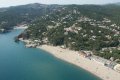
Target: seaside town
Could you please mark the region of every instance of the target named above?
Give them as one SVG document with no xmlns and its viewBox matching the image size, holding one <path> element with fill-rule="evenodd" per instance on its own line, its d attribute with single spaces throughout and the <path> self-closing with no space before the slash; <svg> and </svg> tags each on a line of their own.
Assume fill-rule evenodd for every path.
<svg viewBox="0 0 120 80">
<path fill-rule="evenodd" d="M 112 31 L 114 34 L 112 36 L 107 34 L 108 35 L 104 35 L 109 41 L 112 37 L 113 36 L 118 37 L 120 36 L 120 32 L 119 31 L 120 27 L 115 24 L 112 24 L 111 20 L 107 19 L 108 18 L 103 18 L 103 20 L 101 21 L 97 21 L 93 19 L 89 19 L 91 18 L 80 16 L 82 17 L 77 18 L 79 19 L 77 20 L 76 21 L 71 27 L 64 28 L 64 35 L 68 35 L 70 32 L 73 33 L 79 34 L 79 31 L 82 31 L 83 28 L 82 27 L 78 27 L 81 25 L 78 25 L 84 22 L 87 22 L 87 24 L 89 23 L 90 25 L 94 27 L 98 26 L 98 27 Z M 110 59 L 109 60 L 98 56 L 94 55 L 94 52 L 89 50 L 90 51 L 83 50 L 79 50 L 78 53 L 78 55 L 83 57 L 92 61 L 96 61 L 98 63 L 114 70 L 120 73 L 120 64 L 116 62 L 119 62 L 120 60 L 120 59 L 114 59 L 114 57 L 110 57 Z M 45 44 L 52 45 L 53 47 L 53 45 L 49 43 L 49 41 L 47 37 L 44 37 L 42 40 L 38 39 L 26 39 L 26 35 L 22 34 L 18 36 L 18 37 L 20 41 L 24 41 L 26 45 L 24 45 L 28 48 L 36 48 L 38 46 Z M 56 24 L 55 26 L 49 25 L 47 26 L 47 30 L 53 29 L 59 27 L 61 24 L 66 23 L 68 23 L 64 21 L 63 23 L 62 19 L 63 20 L 67 18 L 71 17 L 70 14 L 64 17 L 62 17 L 61 21 L 61 23 L 58 23 L 54 21 L 49 20 L 51 21 L 49 22 L 52 22 Z M 103 48 L 98 52 L 103 53 L 105 51 L 109 51 L 109 53 L 112 53 L 112 50 L 120 50 L 120 45 L 116 47 L 109 47 Z M 27 24 L 21 24 L 23 25 L 19 25 L 18 27 L 15 28 L 19 28 L 19 26 L 22 28 L 28 29 L 27 28 Z M 95 41 L 97 37 L 98 36 L 93 35 L 89 38 L 94 41 Z M 64 49 L 66 49 L 67 48 L 65 44 L 60 46 L 60 47 Z M 89 35 L 89 34 L 86 33 L 86 34 L 81 33 L 82 36 L 85 37 Z M 73 10 L 73 13 L 76 14 L 80 14 L 80 12 L 78 12 L 75 10 Z M 89 31 L 94 34 L 94 31 L 92 30 Z M 100 31 L 99 29 L 98 33 L 102 33 L 101 29 Z M 44 35 L 45 35 L 46 32 L 41 33 Z M 72 44 L 75 44 L 75 42 L 72 42 Z M 46 19 L 45 16 L 44 19 Z M 71 37 L 68 38 L 71 39 Z M 47 17 L 49 16 L 48 14 Z M 63 9 L 65 9 L 64 7 Z M 108 25 L 109 23 L 109 27 Z"/>
<path fill-rule="evenodd" d="M 29 80 L 74 80 L 72 79 L 79 80 L 77 79 L 83 80 L 87 80 L 91 78 L 90 80 L 120 80 L 120 3 L 107 4 L 103 5 L 91 5 L 93 4 L 88 5 L 84 5 L 72 4 L 67 5 L 49 4 L 32 3 L 30 4 L 22 5 L 18 6 L 14 6 L 6 8 L 0 8 L 0 36 L 1 52 L 0 56 L 2 68 L 0 70 L 3 75 L 0 75 L 0 80 L 9 80 L 8 76 L 13 71 L 15 78 L 14 77 L 10 79 L 18 80 L 22 79 Z M 3 73 L 8 73 L 8 75 L 4 75 Z M 18 75 L 23 77 L 19 79 Z M 2 56 L 6 56 L 3 59 Z M 65 69 L 67 71 L 61 71 Z M 8 78 L 2 78 L 5 76 Z M 63 73 L 64 75 L 66 77 L 63 77 Z M 25 74 L 25 76 L 21 75 Z M 48 77 L 45 76 L 48 75 Z"/>
<path fill-rule="evenodd" d="M 118 60 L 119 62 L 119 59 L 118 59 L 115 61 L 114 62 L 114 57 L 111 57 L 110 60 L 108 60 L 98 56 L 95 56 L 92 51 L 87 51 L 81 50 L 77 52 L 78 55 L 83 57 L 92 61 L 95 61 L 100 64 L 110 68 L 120 73 L 120 63 L 119 65 L 116 61 Z M 40 41 L 41 40 L 33 40 L 35 41 L 29 40 L 24 40 L 23 38 L 19 38 L 19 40 L 25 42 L 25 47 L 30 48 L 38 48 L 36 47 L 42 45 L 40 44 L 41 42 L 45 44 L 48 44 L 48 41 L 46 37 L 44 40 Z M 27 24 L 22 24 L 24 25 L 20 25 L 17 27 L 14 28 L 16 29 L 27 29 L 27 27 L 28 29 Z M 120 46 L 119 48 L 113 47 L 109 47 L 111 48 L 102 48 L 102 50 L 100 51 L 110 50 L 111 53 L 112 49 L 116 49 L 120 50 Z M 70 28 L 63 29 L 66 31 L 72 31 L 77 32 L 73 29 L 76 29 L 75 25 L 74 27 Z M 63 45 L 61 46 L 59 47 L 65 49 L 67 48 Z M 77 27 L 78 31 L 79 30 L 82 29 Z M 109 22 L 111 21 L 107 21 L 105 22 Z M 88 20 L 90 21 L 89 18 Z M 120 32 L 115 32 L 118 33 Z"/>
</svg>

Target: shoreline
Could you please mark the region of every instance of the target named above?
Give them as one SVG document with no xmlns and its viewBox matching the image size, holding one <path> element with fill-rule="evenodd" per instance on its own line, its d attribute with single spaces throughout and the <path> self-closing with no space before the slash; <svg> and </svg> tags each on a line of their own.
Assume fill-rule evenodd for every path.
<svg viewBox="0 0 120 80">
<path fill-rule="evenodd" d="M 27 29 L 29 27 L 27 26 L 22 25 L 14 27 L 14 29 Z"/>
<path fill-rule="evenodd" d="M 58 46 L 56 47 L 47 45 L 44 45 L 36 47 L 38 48 L 48 52 L 54 56 L 60 59 L 73 64 L 84 69 L 88 71 L 94 75 L 95 75 L 100 78 L 104 80 L 119 80 L 120 78 L 120 73 L 117 72 L 113 70 L 112 69 L 105 66 L 95 61 L 91 60 L 88 59 L 83 57 L 78 54 L 78 51 L 73 51 L 68 49 L 64 49 Z"/>
</svg>

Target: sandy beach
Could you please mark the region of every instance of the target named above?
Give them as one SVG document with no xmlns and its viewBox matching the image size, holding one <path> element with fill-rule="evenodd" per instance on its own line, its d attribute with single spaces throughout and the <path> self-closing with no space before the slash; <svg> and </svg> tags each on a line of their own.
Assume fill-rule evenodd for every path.
<svg viewBox="0 0 120 80">
<path fill-rule="evenodd" d="M 104 80 L 120 80 L 120 73 L 117 72 L 107 67 L 106 67 L 103 65 L 95 61 L 87 59 L 81 56 L 79 56 L 77 51 L 73 51 L 68 49 L 64 49 L 60 47 L 56 47 L 47 45 L 43 45 L 36 48 L 39 48 L 46 51 L 50 53 L 56 57 L 63 60 L 73 64 L 82 68 L 90 72 Z"/>
</svg>

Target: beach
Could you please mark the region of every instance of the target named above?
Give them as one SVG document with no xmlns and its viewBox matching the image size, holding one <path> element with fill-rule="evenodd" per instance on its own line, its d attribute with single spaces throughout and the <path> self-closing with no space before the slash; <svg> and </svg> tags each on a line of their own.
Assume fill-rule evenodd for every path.
<svg viewBox="0 0 120 80">
<path fill-rule="evenodd" d="M 83 57 L 78 54 L 78 51 L 73 51 L 68 49 L 64 49 L 58 46 L 56 47 L 57 46 L 53 47 L 55 46 L 45 45 L 41 45 L 43 46 L 38 46 L 37 48 L 44 50 L 48 52 L 54 56 L 62 60 L 66 61 L 82 68 L 88 71 L 104 80 L 120 80 L 120 73 L 117 72 L 113 70 L 112 69 L 105 66 L 95 61 L 91 60 L 88 59 Z"/>
</svg>

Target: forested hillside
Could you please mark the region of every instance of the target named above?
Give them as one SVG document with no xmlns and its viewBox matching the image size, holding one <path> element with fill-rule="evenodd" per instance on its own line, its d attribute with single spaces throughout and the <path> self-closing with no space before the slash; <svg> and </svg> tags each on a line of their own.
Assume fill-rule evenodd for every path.
<svg viewBox="0 0 120 80">
<path fill-rule="evenodd" d="M 56 9 L 50 13 L 40 17 L 40 18 L 34 21 L 30 24 L 28 29 L 26 30 L 27 36 L 27 38 L 34 40 L 39 40 L 37 41 L 41 44 L 48 44 L 56 46 L 62 46 L 75 50 L 89 50 L 94 52 L 95 54 L 103 57 L 109 59 L 112 57 L 113 57 L 116 59 L 120 59 L 120 14 L 120 6 L 115 6 L 105 5 L 101 6 L 97 5 L 63 5 L 65 6 L 60 6 L 59 9 Z"/>
<path fill-rule="evenodd" d="M 29 28 L 23 33 L 19 36 L 25 37 L 23 38 L 29 39 L 33 41 L 38 44 L 47 44 L 57 46 L 61 46 L 65 48 L 70 48 L 70 49 L 79 51 L 80 50 L 88 50 L 93 51 L 95 55 L 101 56 L 105 58 L 110 59 L 112 56 L 115 60 L 120 61 L 120 7 L 118 4 L 98 5 L 48 5 L 40 4 L 34 3 L 36 4 L 31 4 L 13 7 L 7 8 L 1 8 L 0 11 L 0 31 L 13 29 L 12 28 L 15 26 L 19 24 L 28 24 Z"/>
<path fill-rule="evenodd" d="M 11 30 L 14 26 L 16 26 L 20 24 L 28 24 L 32 21 L 38 17 L 48 13 L 51 12 L 54 8 L 58 8 L 53 6 L 55 5 L 47 5 L 35 3 L 36 4 L 30 4 L 26 5 L 16 6 L 5 8 L 0 8 L 0 31 L 4 31 L 3 30 L 6 32 L 7 30 Z"/>
</svg>

